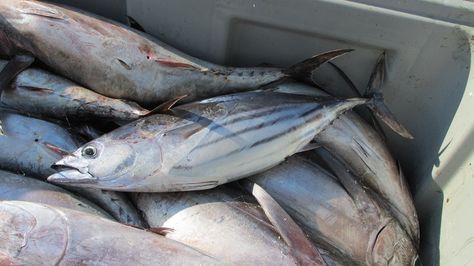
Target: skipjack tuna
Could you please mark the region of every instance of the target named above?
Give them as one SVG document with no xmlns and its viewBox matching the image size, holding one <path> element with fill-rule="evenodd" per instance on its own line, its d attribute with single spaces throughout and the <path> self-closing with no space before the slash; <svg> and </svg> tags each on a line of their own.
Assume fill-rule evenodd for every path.
<svg viewBox="0 0 474 266">
<path fill-rule="evenodd" d="M 203 61 L 180 52 L 148 35 L 89 13 L 35 1 L 3 0 L 0 4 L 0 41 L 4 54 L 11 56 L 20 53 L 29 52 L 60 74 L 86 87 L 109 97 L 133 100 L 137 102 L 153 105 L 181 95 L 188 95 L 188 101 L 239 91 L 255 89 L 262 85 L 290 76 L 306 80 L 319 65 L 351 50 L 339 50 L 326 53 L 305 60 L 286 69 L 257 67 L 251 68 L 242 68 L 226 67 Z"/>
<path fill-rule="evenodd" d="M 1 201 L 0 206 L 0 231 L 2 236 L 0 240 L 0 265 L 7 265 L 224 265 L 223 263 L 203 253 L 185 245 L 153 233 L 123 225 L 97 216 L 82 212 L 34 203 L 17 201 Z"/>
<path fill-rule="evenodd" d="M 172 108 L 171 114 L 159 114 L 143 118 L 124 126 L 88 143 L 70 155 L 64 157 L 53 166 L 59 172 L 49 177 L 49 181 L 65 184 L 114 190 L 144 192 L 162 192 L 200 190 L 212 188 L 218 185 L 251 175 L 276 165 L 292 154 L 307 149 L 315 135 L 326 127 L 342 113 L 358 105 L 366 103 L 367 99 L 353 99 L 345 100 L 316 98 L 307 96 L 270 92 L 245 92 L 213 98 Z"/>
</svg>

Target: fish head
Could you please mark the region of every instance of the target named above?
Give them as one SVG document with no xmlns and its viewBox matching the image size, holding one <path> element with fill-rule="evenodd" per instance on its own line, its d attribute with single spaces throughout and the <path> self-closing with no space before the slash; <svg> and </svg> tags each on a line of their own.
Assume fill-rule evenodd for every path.
<svg viewBox="0 0 474 266">
<path fill-rule="evenodd" d="M 132 140 L 128 139 L 116 138 L 105 135 L 84 145 L 72 153 L 63 157 L 51 166 L 58 172 L 48 177 L 48 181 L 68 185 L 116 190 L 126 189 L 124 188 L 132 189 L 140 182 L 140 178 L 144 177 L 161 166 L 161 159 L 159 146 L 151 147 L 148 141 L 141 139 L 136 139 Z"/>
<path fill-rule="evenodd" d="M 375 265 L 409 265 L 413 266 L 416 265 L 419 258 L 416 246 L 406 232 L 396 220 L 392 219 L 380 229 L 376 235 L 374 243 L 372 247 L 372 258 Z"/>
</svg>

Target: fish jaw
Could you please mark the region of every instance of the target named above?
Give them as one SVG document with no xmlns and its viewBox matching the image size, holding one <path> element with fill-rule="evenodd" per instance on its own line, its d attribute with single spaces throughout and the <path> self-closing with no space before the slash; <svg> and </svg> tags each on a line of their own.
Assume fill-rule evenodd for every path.
<svg viewBox="0 0 474 266">
<path fill-rule="evenodd" d="M 67 156 L 50 166 L 54 169 L 58 171 L 58 172 L 48 177 L 47 181 L 51 182 L 65 184 L 74 184 L 93 183 L 97 183 L 97 178 L 93 176 L 89 173 L 88 164 L 84 161 L 74 156 Z"/>
<path fill-rule="evenodd" d="M 70 169 L 72 170 L 67 170 L 63 171 L 50 175 L 47 179 L 47 181 L 59 184 L 64 184 L 68 185 L 69 184 L 73 185 L 74 184 L 95 183 L 97 180 L 97 178 L 88 173 L 82 173 L 79 171 L 75 169 Z"/>
</svg>

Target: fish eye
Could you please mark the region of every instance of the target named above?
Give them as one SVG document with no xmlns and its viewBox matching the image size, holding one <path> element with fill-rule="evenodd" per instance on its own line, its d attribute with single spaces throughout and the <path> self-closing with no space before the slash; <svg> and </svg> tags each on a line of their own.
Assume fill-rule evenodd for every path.
<svg viewBox="0 0 474 266">
<path fill-rule="evenodd" d="M 97 157 L 97 151 L 96 147 L 90 145 L 85 147 L 82 150 L 82 156 L 83 156 L 87 158 L 91 158 L 92 159 Z"/>
</svg>

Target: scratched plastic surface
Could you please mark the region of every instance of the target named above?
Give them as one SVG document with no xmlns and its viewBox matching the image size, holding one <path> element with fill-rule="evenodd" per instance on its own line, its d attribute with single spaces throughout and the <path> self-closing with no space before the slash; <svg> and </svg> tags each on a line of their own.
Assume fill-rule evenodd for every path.
<svg viewBox="0 0 474 266">
<path fill-rule="evenodd" d="M 474 2 L 462 0 L 416 0 L 410 1 L 394 0 L 358 0 L 354 1 L 332 0 L 290 0 L 204 0 L 200 1 L 184 0 L 169 1 L 159 0 L 119 0 L 95 1 L 59 0 L 64 3 L 72 4 L 123 22 L 127 21 L 127 16 L 132 17 L 149 33 L 189 54 L 214 62 L 237 66 L 246 66 L 264 63 L 286 65 L 320 52 L 337 48 L 356 48 L 352 54 L 336 59 L 336 63 L 353 79 L 361 91 L 366 85 L 372 66 L 381 50 L 386 50 L 388 54 L 388 80 L 384 90 L 388 105 L 415 137 L 413 141 L 402 139 L 386 130 L 389 147 L 401 162 L 412 191 L 419 214 L 422 235 L 421 256 L 424 265 L 462 265 L 474 263 L 474 214 L 471 208 L 474 204 L 474 195 L 471 191 L 474 184 L 474 75 L 471 62 L 474 39 Z M 336 91 L 341 95 L 347 95 L 348 89 L 330 68 L 321 69 L 316 75 L 319 84 Z"/>
</svg>

